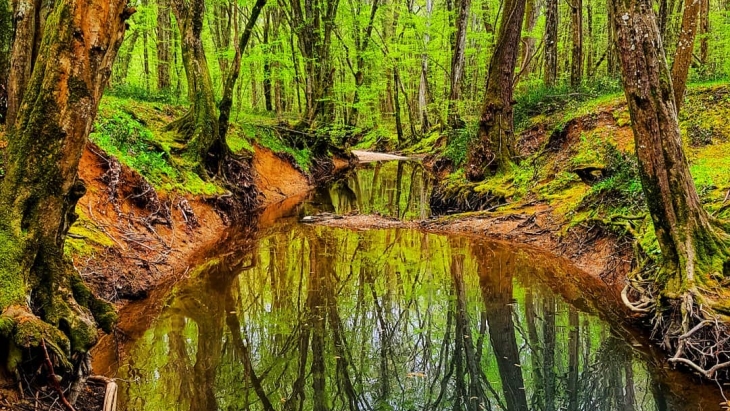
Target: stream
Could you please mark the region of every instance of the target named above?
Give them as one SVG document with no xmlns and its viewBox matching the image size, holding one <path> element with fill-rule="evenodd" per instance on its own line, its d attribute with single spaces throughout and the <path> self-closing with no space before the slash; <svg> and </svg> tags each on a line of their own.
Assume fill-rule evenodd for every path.
<svg viewBox="0 0 730 411">
<path fill-rule="evenodd" d="M 366 163 L 348 176 L 300 201 L 274 206 L 255 230 L 233 230 L 218 246 L 201 254 L 200 263 L 182 280 L 142 302 L 132 303 L 121 312 L 122 322 L 115 338 L 108 336 L 94 353 L 94 371 L 119 379 L 119 410 L 231 410 L 511 410 L 716 410 L 722 400 L 717 387 L 668 368 L 662 354 L 623 320 L 626 314 L 612 290 L 566 262 L 529 248 L 475 237 L 426 233 L 413 229 L 352 230 L 299 223 L 302 217 L 323 212 L 342 214 L 357 212 L 410 220 L 429 218 L 430 177 L 417 162 Z"/>
</svg>

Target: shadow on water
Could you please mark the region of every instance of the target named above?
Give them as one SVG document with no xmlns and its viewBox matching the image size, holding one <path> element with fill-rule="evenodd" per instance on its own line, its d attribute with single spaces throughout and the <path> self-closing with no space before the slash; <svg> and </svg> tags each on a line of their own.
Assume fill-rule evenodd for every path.
<svg viewBox="0 0 730 411">
<path fill-rule="evenodd" d="M 409 229 L 359 231 L 297 224 L 297 209 L 274 213 L 277 223 L 262 228 L 253 240 L 249 234 L 235 237 L 209 253 L 189 277 L 158 298 L 157 309 L 149 321 L 128 321 L 119 346 L 97 359 L 96 369 L 120 378 L 120 410 L 365 410 L 628 410 L 647 411 L 717 409 L 720 400 L 715 387 L 699 385 L 689 377 L 663 368 L 664 363 L 638 335 L 623 325 L 624 311 L 600 282 L 570 267 L 566 262 L 508 244 L 463 237 L 431 234 Z M 387 188 L 375 188 L 397 199 Z M 376 181 L 372 187 L 393 187 Z"/>
</svg>

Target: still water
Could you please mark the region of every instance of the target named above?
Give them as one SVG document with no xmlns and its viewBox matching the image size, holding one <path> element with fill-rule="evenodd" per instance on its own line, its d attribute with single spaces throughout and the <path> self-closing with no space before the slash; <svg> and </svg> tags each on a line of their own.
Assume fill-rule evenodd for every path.
<svg viewBox="0 0 730 411">
<path fill-rule="evenodd" d="M 113 344 L 107 343 L 96 370 L 119 377 L 121 410 L 318 410 L 671 410 L 720 409 L 716 387 L 699 385 L 688 377 L 663 368 L 663 361 L 638 334 L 620 323 L 623 313 L 608 288 L 564 263 L 531 250 L 475 238 L 431 234 L 408 229 L 358 231 L 300 224 L 298 218 L 316 209 L 343 212 L 357 210 L 407 218 L 427 215 L 427 177 L 416 163 L 388 163 L 366 167 L 266 227 L 261 227 L 254 237 L 240 236 L 219 246 L 190 275 L 152 303 Z"/>
</svg>

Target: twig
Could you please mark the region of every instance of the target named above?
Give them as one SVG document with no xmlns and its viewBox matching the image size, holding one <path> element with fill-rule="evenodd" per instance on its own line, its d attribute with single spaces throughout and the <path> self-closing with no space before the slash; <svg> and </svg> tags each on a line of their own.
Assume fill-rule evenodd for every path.
<svg viewBox="0 0 730 411">
<path fill-rule="evenodd" d="M 67 411 L 75 411 L 74 407 L 69 403 L 65 396 L 61 387 L 60 386 L 58 378 L 54 371 L 54 368 L 49 356 L 45 342 L 45 339 L 41 338 L 41 346 L 43 350 L 46 366 L 48 369 L 51 382 L 54 389 L 58 394 L 61 401 Z"/>
</svg>

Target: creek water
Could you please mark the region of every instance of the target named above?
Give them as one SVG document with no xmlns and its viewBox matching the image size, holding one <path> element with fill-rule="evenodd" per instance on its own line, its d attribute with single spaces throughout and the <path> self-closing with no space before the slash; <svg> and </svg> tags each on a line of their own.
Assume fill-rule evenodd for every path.
<svg viewBox="0 0 730 411">
<path fill-rule="evenodd" d="M 416 162 L 372 163 L 303 202 L 274 210 L 278 217 L 254 230 L 241 230 L 201 256 L 201 262 L 186 278 L 148 301 L 135 304 L 122 312 L 123 322 L 116 338 L 108 337 L 95 354 L 95 370 L 118 378 L 120 410 L 511 410 L 720 410 L 718 388 L 666 368 L 662 355 L 622 320 L 626 315 L 613 292 L 601 282 L 571 267 L 569 263 L 527 248 L 472 237 L 430 234 L 411 229 L 355 230 L 300 224 L 300 217 L 322 211 L 376 213 L 396 218 L 417 219 L 428 217 L 429 177 Z"/>
</svg>

